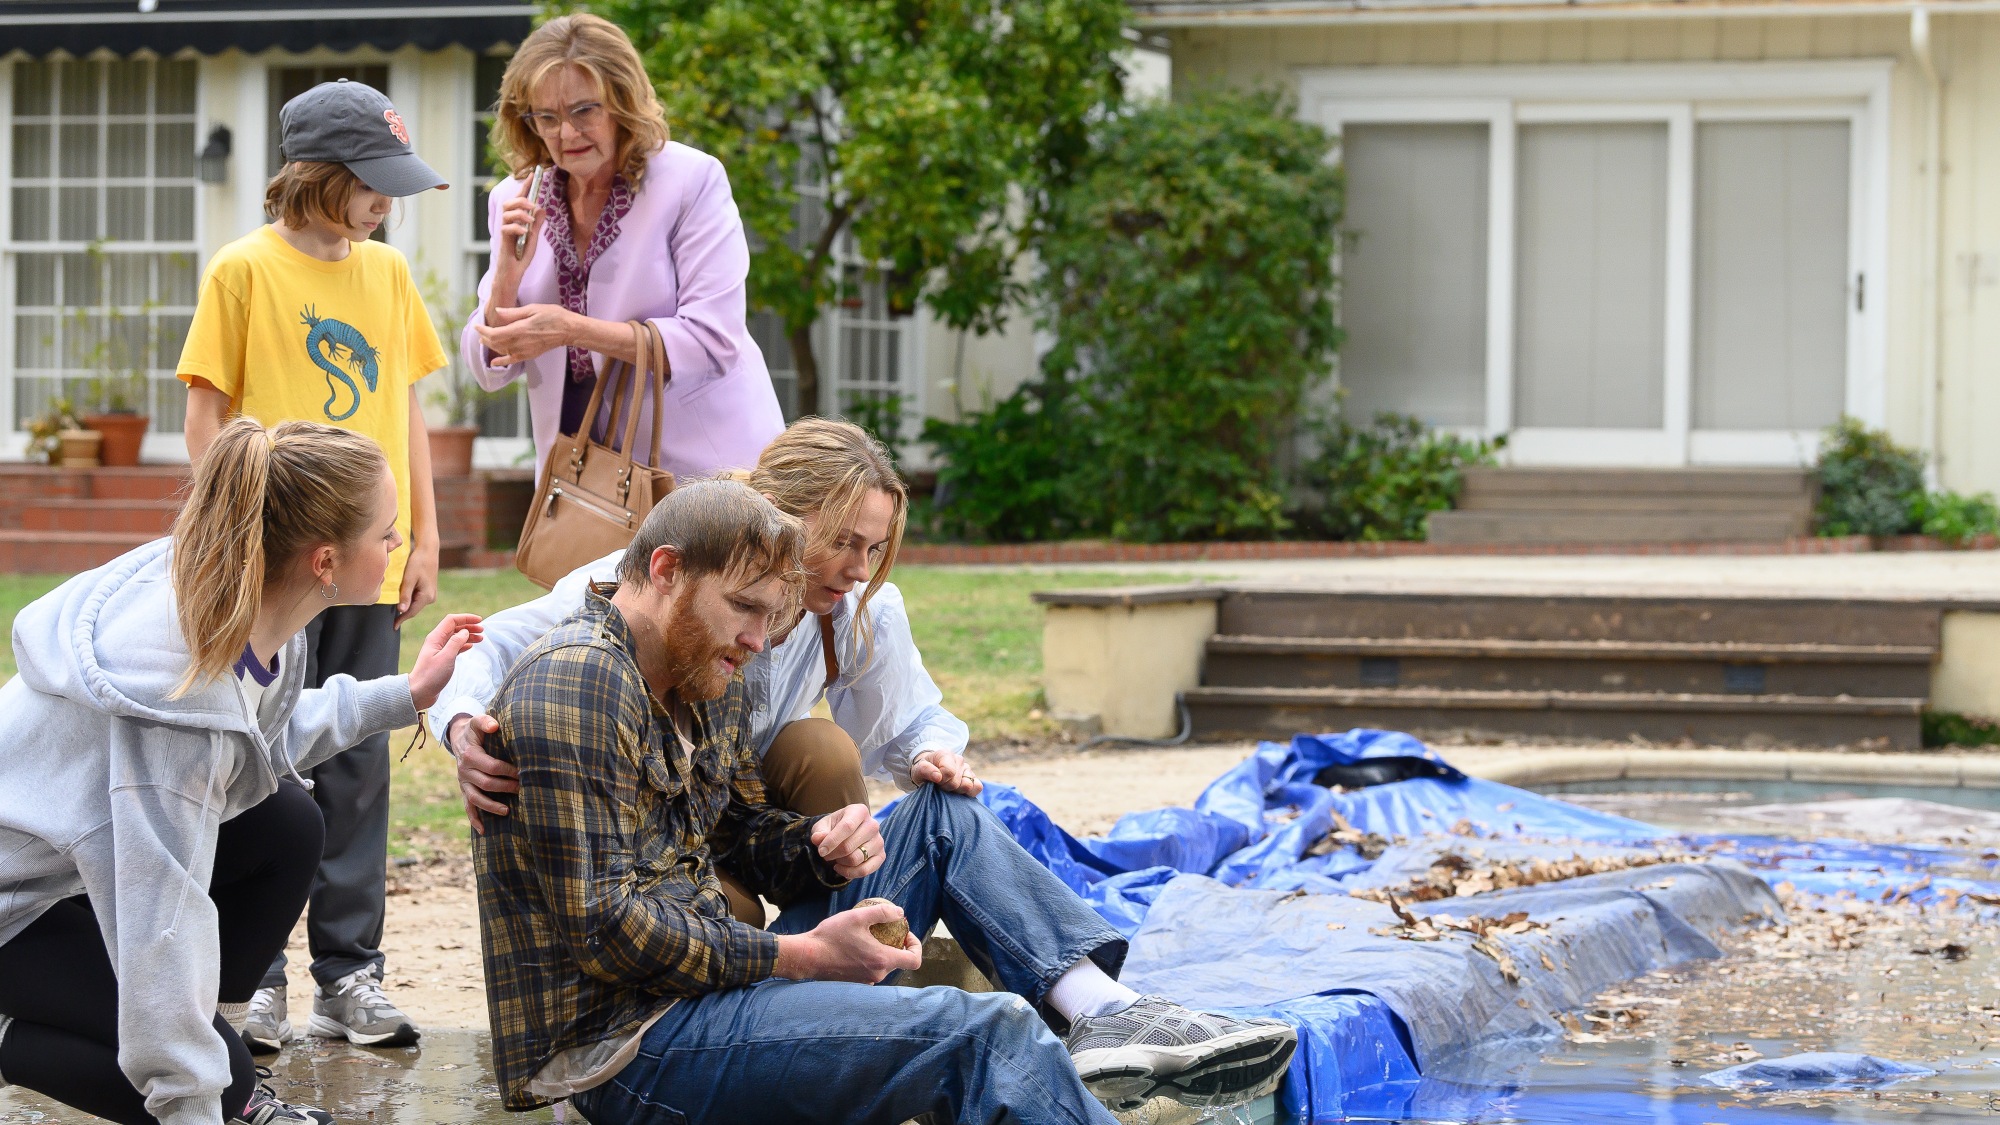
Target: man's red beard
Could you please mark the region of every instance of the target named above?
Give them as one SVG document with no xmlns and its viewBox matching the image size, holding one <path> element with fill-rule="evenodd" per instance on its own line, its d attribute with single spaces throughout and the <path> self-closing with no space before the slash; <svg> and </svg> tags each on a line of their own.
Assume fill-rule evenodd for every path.
<svg viewBox="0 0 2000 1125">
<path fill-rule="evenodd" d="M 666 625 L 664 642 L 667 674 L 677 684 L 676 691 L 684 700 L 707 700 L 717 698 L 725 692 L 733 675 L 718 664 L 721 659 L 727 658 L 740 670 L 751 654 L 729 640 L 717 640 L 692 606 L 676 603 L 670 612 Z"/>
</svg>

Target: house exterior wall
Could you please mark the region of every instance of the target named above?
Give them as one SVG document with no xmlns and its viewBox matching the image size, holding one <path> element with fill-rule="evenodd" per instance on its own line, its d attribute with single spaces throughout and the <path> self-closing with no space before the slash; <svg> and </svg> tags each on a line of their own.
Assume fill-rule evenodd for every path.
<svg viewBox="0 0 2000 1125">
<path fill-rule="evenodd" d="M 2000 443 L 1986 438 L 2000 429 L 2000 321 L 1992 314 L 2000 292 L 2000 135 L 1990 124 L 2000 112 L 2000 15 L 1932 13 L 1929 39 L 1942 83 L 1942 101 L 1934 106 L 1930 81 L 1912 46 L 1912 18 L 1907 15 L 1524 19 L 1155 29 L 1170 42 L 1176 93 L 1211 85 L 1296 87 L 1298 72 L 1310 68 L 1596 65 L 1879 59 L 1893 60 L 1889 105 L 1886 291 L 1886 398 L 1883 422 L 1898 441 L 1933 453 L 1942 484 L 1959 490 L 2000 490 Z M 1941 110 L 1942 192 L 1933 178 L 1929 132 L 1933 109 Z M 1925 393 L 1935 371 L 1936 395 Z"/>
</svg>

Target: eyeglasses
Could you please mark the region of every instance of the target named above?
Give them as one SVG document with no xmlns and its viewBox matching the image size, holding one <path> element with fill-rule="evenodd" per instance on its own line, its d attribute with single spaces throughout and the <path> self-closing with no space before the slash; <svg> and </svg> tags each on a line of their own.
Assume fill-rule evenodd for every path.
<svg viewBox="0 0 2000 1125">
<path fill-rule="evenodd" d="M 605 111 L 601 103 L 589 102 L 572 106 L 568 110 L 544 111 L 535 111 L 522 114 L 522 120 L 539 135 L 546 137 L 555 135 L 564 123 L 569 123 L 578 133 L 588 133 L 605 119 Z"/>
</svg>

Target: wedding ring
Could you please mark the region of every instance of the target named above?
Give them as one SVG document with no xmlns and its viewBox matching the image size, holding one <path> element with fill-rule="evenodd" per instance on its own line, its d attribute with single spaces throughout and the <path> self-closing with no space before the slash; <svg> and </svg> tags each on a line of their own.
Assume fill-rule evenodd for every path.
<svg viewBox="0 0 2000 1125">
<path fill-rule="evenodd" d="M 859 853 L 862 860 L 865 861 L 868 859 L 868 846 L 864 844 L 859 847 Z"/>
</svg>

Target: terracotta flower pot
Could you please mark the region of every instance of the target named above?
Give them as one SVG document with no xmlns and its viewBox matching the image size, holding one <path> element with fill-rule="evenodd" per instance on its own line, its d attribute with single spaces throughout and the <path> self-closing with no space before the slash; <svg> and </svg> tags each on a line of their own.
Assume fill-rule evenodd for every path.
<svg viewBox="0 0 2000 1125">
<path fill-rule="evenodd" d="M 61 430 L 57 435 L 59 446 L 57 453 L 56 464 L 65 468 L 94 468 L 100 465 L 100 452 L 103 435 L 98 431 L 86 429 Z"/>
<path fill-rule="evenodd" d="M 428 428 L 431 470 L 433 479 L 464 478 L 472 476 L 474 441 L 479 432 L 477 426 L 444 426 Z"/>
<path fill-rule="evenodd" d="M 149 415 L 121 414 L 90 414 L 82 419 L 88 429 L 100 432 L 103 436 L 100 458 L 104 467 L 133 467 L 139 464 L 144 436 L 150 424 Z"/>
</svg>

